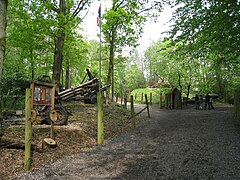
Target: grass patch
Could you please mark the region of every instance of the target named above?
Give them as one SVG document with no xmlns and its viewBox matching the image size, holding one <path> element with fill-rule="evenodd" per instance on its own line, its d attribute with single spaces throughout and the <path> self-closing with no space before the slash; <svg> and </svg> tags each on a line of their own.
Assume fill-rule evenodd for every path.
<svg viewBox="0 0 240 180">
<path fill-rule="evenodd" d="M 162 92 L 163 98 L 163 103 L 165 103 L 164 98 L 165 94 L 169 91 L 170 88 L 138 88 L 140 89 L 136 89 L 131 92 L 131 95 L 133 95 L 134 101 L 140 103 L 144 103 L 145 101 L 145 96 L 144 94 L 147 94 L 148 100 L 149 102 L 150 100 L 150 95 L 152 92 L 152 103 L 156 104 L 159 103 L 160 99 L 160 95 Z M 143 98 L 142 99 L 142 95 L 143 93 Z"/>
</svg>

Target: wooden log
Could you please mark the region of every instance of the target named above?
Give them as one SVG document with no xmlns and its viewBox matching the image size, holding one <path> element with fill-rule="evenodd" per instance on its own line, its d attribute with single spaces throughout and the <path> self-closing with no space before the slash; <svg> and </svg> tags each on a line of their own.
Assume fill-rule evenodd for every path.
<svg viewBox="0 0 240 180">
<path fill-rule="evenodd" d="M 0 141 L 0 146 L 1 148 L 14 149 L 18 149 L 25 150 L 25 141 L 20 139 L 12 138 L 2 137 Z M 31 150 L 35 151 L 42 152 L 41 146 L 38 145 L 38 143 L 35 143 L 31 142 Z"/>
<path fill-rule="evenodd" d="M 56 141 L 51 138 L 44 138 L 42 141 L 42 149 L 44 149 L 44 147 L 54 148 L 58 146 L 57 145 Z"/>
</svg>

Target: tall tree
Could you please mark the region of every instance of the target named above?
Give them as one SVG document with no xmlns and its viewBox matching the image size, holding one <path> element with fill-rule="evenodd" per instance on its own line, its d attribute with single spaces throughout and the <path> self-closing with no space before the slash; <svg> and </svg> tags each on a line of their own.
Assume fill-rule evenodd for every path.
<svg viewBox="0 0 240 180">
<path fill-rule="evenodd" d="M 7 10 L 8 0 L 0 0 L 0 87 L 1 85 L 2 75 L 4 59 L 6 47 L 6 34 L 7 18 Z"/>
<path fill-rule="evenodd" d="M 0 0 L 0 123 L 2 123 L 2 77 L 3 65 L 5 56 L 6 42 L 6 35 L 7 17 L 7 10 L 8 0 Z M 0 134 L 2 134 L 2 125 L 0 129 Z"/>
<path fill-rule="evenodd" d="M 102 26 L 102 31 L 105 37 L 106 42 L 109 48 L 109 62 L 107 79 L 107 83 L 112 85 L 112 99 L 114 96 L 114 57 L 116 52 L 121 52 L 122 48 L 127 46 L 132 47 L 136 47 L 138 38 L 140 37 L 143 31 L 143 25 L 147 20 L 148 16 L 149 18 L 158 16 L 160 11 L 162 10 L 162 2 L 153 1 L 145 0 L 113 0 L 112 6 L 103 17 L 106 21 Z"/>
<path fill-rule="evenodd" d="M 239 32 L 240 26 L 240 2 L 236 0 L 216 0 L 212 1 L 204 0 L 195 0 L 191 1 L 180 0 L 172 2 L 177 8 L 172 19 L 175 23 L 170 33 L 175 40 L 180 41 L 185 41 L 191 43 L 195 49 L 202 50 L 208 49 L 210 51 L 214 52 L 219 56 L 224 56 L 226 64 L 233 63 L 231 64 L 237 65 L 236 61 L 239 59 L 240 53 L 239 47 L 240 41 L 240 36 Z"/>
<path fill-rule="evenodd" d="M 79 13 L 85 10 L 89 7 L 92 2 L 93 1 L 86 0 L 82 0 L 77 3 L 74 10 L 74 2 L 72 1 L 67 1 L 69 2 L 68 4 L 66 0 L 59 0 L 58 7 L 54 6 L 52 10 L 56 12 L 57 14 L 57 19 L 58 23 L 56 36 L 55 39 L 55 49 L 54 56 L 53 75 L 53 81 L 59 85 L 60 83 L 61 72 L 62 68 L 63 56 L 63 48 L 65 39 L 66 31 L 66 27 L 68 23 L 72 20 L 77 17 Z M 73 6 L 68 6 L 69 4 Z"/>
</svg>

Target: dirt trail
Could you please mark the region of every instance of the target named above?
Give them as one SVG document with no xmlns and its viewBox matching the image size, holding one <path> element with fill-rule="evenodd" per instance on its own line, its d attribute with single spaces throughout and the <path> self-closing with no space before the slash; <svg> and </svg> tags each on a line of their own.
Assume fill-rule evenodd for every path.
<svg viewBox="0 0 240 180">
<path fill-rule="evenodd" d="M 31 173 L 23 174 L 19 179 L 76 179 L 173 179 L 240 179 L 240 148 L 239 127 L 235 125 L 233 115 L 233 108 L 218 106 L 214 110 L 196 111 L 193 107 L 181 110 L 159 110 L 153 107 L 151 109 L 151 119 L 147 118 L 146 112 L 142 116 L 146 117 L 144 123 L 129 133 L 114 138 L 107 142 L 102 146 L 96 146 L 90 151 L 62 158 L 55 163 L 47 165 L 39 170 Z M 140 107 L 136 107 L 137 112 Z"/>
</svg>

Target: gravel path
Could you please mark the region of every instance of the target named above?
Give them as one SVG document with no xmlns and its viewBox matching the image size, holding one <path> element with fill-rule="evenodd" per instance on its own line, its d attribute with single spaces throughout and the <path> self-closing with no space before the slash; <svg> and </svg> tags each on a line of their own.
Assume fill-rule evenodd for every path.
<svg viewBox="0 0 240 180">
<path fill-rule="evenodd" d="M 197 111 L 193 108 L 180 110 L 158 110 L 155 108 L 151 108 L 151 118 L 148 119 L 146 113 L 142 115 L 146 117 L 144 123 L 129 133 L 112 139 L 101 146 L 94 147 L 91 151 L 65 157 L 32 173 L 23 174 L 20 179 L 50 179 L 52 180 L 65 179 L 145 179 L 149 180 L 156 179 L 240 179 L 240 148 L 239 127 L 235 125 L 233 115 L 233 107 L 217 107 L 213 110 L 201 111 Z"/>
</svg>

